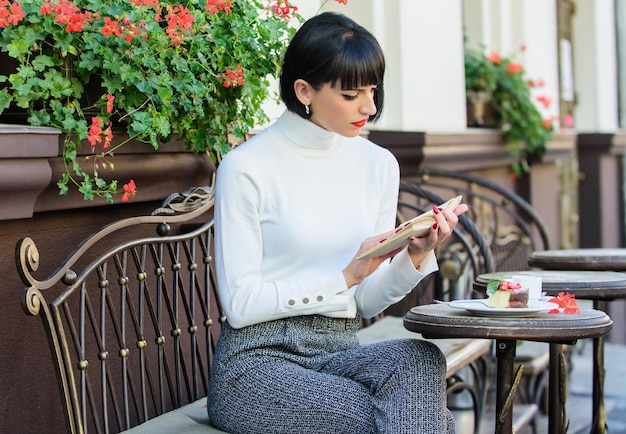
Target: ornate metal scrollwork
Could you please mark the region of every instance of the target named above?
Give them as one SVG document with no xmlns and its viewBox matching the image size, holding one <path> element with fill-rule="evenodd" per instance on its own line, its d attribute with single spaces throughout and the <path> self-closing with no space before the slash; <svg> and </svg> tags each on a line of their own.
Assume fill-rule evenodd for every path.
<svg viewBox="0 0 626 434">
<path fill-rule="evenodd" d="M 38 315 L 41 307 L 42 299 L 42 295 L 38 287 L 39 282 L 33 277 L 31 273 L 37 270 L 39 266 L 39 253 L 35 244 L 31 238 L 27 237 L 18 242 L 16 249 L 16 261 L 18 265 L 17 270 L 23 283 L 30 286 L 26 287 L 22 296 L 22 308 L 27 314 Z"/>
<path fill-rule="evenodd" d="M 32 285 L 38 281 L 32 277 L 31 273 L 37 270 L 39 266 L 39 252 L 34 242 L 31 238 L 27 237 L 19 241 L 16 247 L 16 261 L 18 265 L 18 272 L 23 282 L 28 285 Z"/>
<path fill-rule="evenodd" d="M 42 303 L 45 303 L 43 295 L 41 291 L 49 288 L 59 281 L 69 286 L 73 284 L 77 278 L 76 274 L 73 270 L 69 269 L 67 263 L 65 267 L 61 267 L 57 268 L 51 277 L 45 280 L 38 280 L 31 274 L 39 269 L 40 262 L 40 258 L 38 250 L 33 240 L 29 237 L 25 237 L 18 242 L 16 248 L 16 256 L 17 270 L 23 283 L 27 285 L 22 296 L 22 306 L 24 311 L 28 314 L 35 315 L 39 314 Z"/>
<path fill-rule="evenodd" d="M 33 315 L 38 315 L 40 310 L 42 301 L 41 302 L 42 295 L 38 289 L 33 287 L 29 287 L 25 289 L 22 295 L 22 307 L 25 313 Z"/>
<path fill-rule="evenodd" d="M 213 187 L 207 186 L 203 187 L 197 187 L 191 188 L 181 193 L 173 193 L 164 200 L 163 204 L 152 213 L 151 216 L 168 215 L 173 215 L 190 212 L 197 209 L 213 200 L 214 192 Z"/>
</svg>

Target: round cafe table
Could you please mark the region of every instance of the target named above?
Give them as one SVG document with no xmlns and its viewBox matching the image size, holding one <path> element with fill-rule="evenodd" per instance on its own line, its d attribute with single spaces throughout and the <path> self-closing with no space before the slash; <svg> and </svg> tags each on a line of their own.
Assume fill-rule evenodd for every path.
<svg viewBox="0 0 626 434">
<path fill-rule="evenodd" d="M 528 260 L 529 266 L 546 270 L 591 271 L 626 271 L 626 248 L 580 248 L 576 249 L 566 249 L 535 251 L 530 256 Z M 599 411 L 594 411 L 594 420 L 591 433 L 595 434 L 604 433 L 608 431 L 603 398 L 603 376 L 594 380 L 593 407 Z M 585 299 L 592 299 L 594 308 L 607 312 L 606 305 L 613 300 L 626 298 L 626 290 L 619 289 L 615 284 L 613 288 L 597 292 L 587 293 L 570 292 L 575 293 L 578 298 Z M 594 365 L 603 361 L 604 338 L 601 337 L 593 340 L 595 358 Z M 603 364 L 598 367 L 604 376 Z"/>
<path fill-rule="evenodd" d="M 580 248 L 578 249 L 566 249 L 535 251 L 529 257 L 528 262 L 529 266 L 549 270 L 575 270 L 598 271 L 626 271 L 626 248 Z"/>
<path fill-rule="evenodd" d="M 474 283 L 474 289 L 481 293 L 485 293 L 488 282 L 494 278 L 510 278 L 515 275 L 523 275 L 540 276 L 542 280 L 542 290 L 551 296 L 556 296 L 560 292 L 567 292 L 574 295 L 578 299 L 586 299 L 593 300 L 593 306 L 595 310 L 606 311 L 606 302 L 620 298 L 626 298 L 626 273 L 611 271 L 582 271 L 577 270 L 535 270 L 489 273 L 478 276 Z M 606 433 L 608 429 L 604 400 L 604 338 L 602 334 L 593 338 L 593 399 L 592 411 L 593 417 L 591 433 L 596 434 Z M 550 345 L 550 366 L 549 389 L 558 389 L 561 376 L 552 373 L 557 369 L 553 364 L 558 363 L 562 349 L 561 345 Z"/>
<path fill-rule="evenodd" d="M 517 340 L 529 340 L 545 342 L 572 343 L 578 339 L 602 336 L 610 331 L 612 324 L 611 320 L 604 312 L 593 309 L 584 310 L 579 314 L 549 314 L 539 313 L 529 317 L 519 317 L 477 316 L 467 311 L 444 304 L 418 306 L 411 309 L 404 317 L 404 325 L 407 330 L 420 333 L 426 338 L 490 338 L 496 340 L 497 369 L 496 402 L 496 434 L 504 433 L 509 434 L 513 432 L 512 401 L 514 378 L 514 359 Z M 559 419 L 558 424 L 549 423 L 550 433 L 561 433 L 560 408 L 553 409 L 551 398 L 549 413 L 550 420 L 555 416 Z M 558 395 L 559 390 L 550 388 L 549 393 Z"/>
</svg>

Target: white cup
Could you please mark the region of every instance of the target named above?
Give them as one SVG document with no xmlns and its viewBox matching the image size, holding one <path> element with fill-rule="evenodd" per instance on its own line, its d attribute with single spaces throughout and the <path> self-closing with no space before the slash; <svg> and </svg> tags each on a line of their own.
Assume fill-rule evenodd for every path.
<svg viewBox="0 0 626 434">
<path fill-rule="evenodd" d="M 523 288 L 529 288 L 529 300 L 536 300 L 540 298 L 542 293 L 542 279 L 540 276 L 524 275 L 514 275 L 510 277 L 516 282 L 521 284 Z"/>
</svg>

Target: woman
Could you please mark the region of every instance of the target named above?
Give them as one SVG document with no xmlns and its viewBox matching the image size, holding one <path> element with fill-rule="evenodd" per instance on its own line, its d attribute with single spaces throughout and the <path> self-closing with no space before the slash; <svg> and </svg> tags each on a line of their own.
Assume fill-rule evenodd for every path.
<svg viewBox="0 0 626 434">
<path fill-rule="evenodd" d="M 409 245 L 378 258 L 356 259 L 358 255 L 379 242 L 395 225 L 400 167 L 391 153 L 359 136 L 364 125 L 380 116 L 383 100 L 384 58 L 379 44 L 367 30 L 341 14 L 325 13 L 308 20 L 295 35 L 286 52 L 280 80 L 281 96 L 288 109 L 276 123 L 226 155 L 216 174 L 216 261 L 221 300 L 227 316 L 216 350 L 208 396 L 208 410 L 212 425 L 229 432 L 368 433 L 433 433 L 454 432 L 454 422 L 445 404 L 445 359 L 436 346 L 419 340 L 396 340 L 360 347 L 355 334 L 362 318 L 374 316 L 403 297 L 426 275 L 438 269 L 433 249 L 450 234 L 467 205 L 459 205 L 453 213 L 434 208 L 436 222 L 427 236 L 411 239 Z"/>
</svg>

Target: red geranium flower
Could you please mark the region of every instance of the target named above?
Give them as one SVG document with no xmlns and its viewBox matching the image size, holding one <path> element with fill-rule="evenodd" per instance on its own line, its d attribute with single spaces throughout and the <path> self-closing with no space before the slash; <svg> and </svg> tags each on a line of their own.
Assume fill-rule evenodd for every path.
<svg viewBox="0 0 626 434">
<path fill-rule="evenodd" d="M 134 180 L 131 179 L 128 184 L 124 184 L 123 187 L 124 191 L 125 191 L 122 197 L 122 201 L 127 203 L 129 199 L 135 197 L 136 191 L 136 186 Z"/>
<path fill-rule="evenodd" d="M 523 69 L 521 64 L 517 63 L 509 63 L 507 67 L 510 72 L 514 74 L 520 73 L 522 70 Z"/>
<path fill-rule="evenodd" d="M 575 295 L 568 293 L 563 292 L 559 292 L 557 297 L 553 297 L 547 301 L 558 304 L 559 309 L 553 309 L 548 312 L 551 313 L 560 313 L 560 309 L 562 309 L 563 309 L 563 313 L 569 314 L 572 313 L 580 313 L 580 309 L 575 299 Z"/>
<path fill-rule="evenodd" d="M 500 64 L 501 60 L 501 56 L 497 53 L 492 51 L 488 58 L 488 60 L 495 64 Z"/>
</svg>

